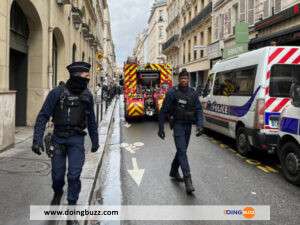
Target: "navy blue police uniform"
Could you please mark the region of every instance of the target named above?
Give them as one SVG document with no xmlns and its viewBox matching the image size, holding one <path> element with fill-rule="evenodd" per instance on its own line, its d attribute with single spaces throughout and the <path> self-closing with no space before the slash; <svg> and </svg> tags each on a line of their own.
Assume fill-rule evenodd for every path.
<svg viewBox="0 0 300 225">
<path fill-rule="evenodd" d="M 175 86 L 168 91 L 159 115 L 159 130 L 162 131 L 164 130 L 164 123 L 167 116 L 172 117 L 170 118 L 173 122 L 173 133 L 176 149 L 176 154 L 171 166 L 171 170 L 170 175 L 172 177 L 179 176 L 178 171 L 179 167 L 181 168 L 184 178 L 190 177 L 191 175 L 189 163 L 187 155 L 187 151 L 190 139 L 191 132 L 192 128 L 192 124 L 196 124 L 197 128 L 202 130 L 203 122 L 202 108 L 199 100 L 198 95 L 194 89 L 190 87 L 185 87 Z"/>
<path fill-rule="evenodd" d="M 87 88 L 88 79 L 79 77 L 80 72 L 88 72 L 90 69 L 90 64 L 83 62 L 75 62 L 67 67 L 71 76 L 65 85 L 60 85 L 50 91 L 37 117 L 34 128 L 33 149 L 35 153 L 40 154 L 36 146 L 40 147 L 43 151 L 43 138 L 46 124 L 51 117 L 54 124 L 54 129 L 51 142 L 54 148 L 53 157 L 51 158 L 52 170 L 52 187 L 55 194 L 61 196 L 63 192 L 63 187 L 65 183 L 64 179 L 66 171 L 66 162 L 68 159 L 68 172 L 67 176 L 68 184 L 68 192 L 67 199 L 70 205 L 76 204 L 81 188 L 80 176 L 85 159 L 84 138 L 86 134 L 85 130 L 86 126 L 92 142 L 92 152 L 96 152 L 99 146 L 98 133 L 94 110 L 94 106 L 93 97 L 91 93 Z"/>
</svg>

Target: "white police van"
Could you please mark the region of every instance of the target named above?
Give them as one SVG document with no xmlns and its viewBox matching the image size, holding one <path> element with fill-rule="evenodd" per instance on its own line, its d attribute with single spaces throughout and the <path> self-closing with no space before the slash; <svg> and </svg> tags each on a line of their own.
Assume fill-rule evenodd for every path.
<svg viewBox="0 0 300 225">
<path fill-rule="evenodd" d="M 300 47 L 275 46 L 277 47 L 267 47 L 245 53 L 233 58 L 216 63 L 212 69 L 200 100 L 203 106 L 204 120 L 204 127 L 208 128 L 233 138 L 236 139 L 238 152 L 243 155 L 247 155 L 254 147 L 270 152 L 274 152 L 278 143 L 279 120 L 280 114 L 285 106 L 290 102 L 289 93 L 292 80 L 290 74 L 291 67 L 286 67 L 286 65 L 291 65 L 295 66 L 300 63 Z"/>
<path fill-rule="evenodd" d="M 295 83 L 292 85 L 291 94 L 292 101 L 283 111 L 280 118 L 280 129 L 279 133 L 280 137 L 278 153 L 282 168 L 282 171 L 286 179 L 290 182 L 294 184 L 300 185 L 300 70 L 299 65 L 291 75 L 294 77 Z"/>
</svg>

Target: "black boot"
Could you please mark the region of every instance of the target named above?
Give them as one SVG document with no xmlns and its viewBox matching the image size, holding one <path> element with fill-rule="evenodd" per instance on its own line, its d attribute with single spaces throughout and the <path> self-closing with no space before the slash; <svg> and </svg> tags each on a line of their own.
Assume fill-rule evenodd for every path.
<svg viewBox="0 0 300 225">
<path fill-rule="evenodd" d="M 185 177 L 184 176 L 184 180 L 187 194 L 193 194 L 191 193 L 195 191 L 195 190 L 193 186 L 191 177 L 190 175 Z"/>
<path fill-rule="evenodd" d="M 53 197 L 51 201 L 51 205 L 60 205 L 61 200 L 63 193 L 64 192 L 55 192 Z"/>
<path fill-rule="evenodd" d="M 178 182 L 183 182 L 184 180 L 180 175 L 178 171 L 178 170 L 174 172 L 175 171 L 171 169 L 171 172 L 170 170 L 169 176 L 173 179 Z"/>
</svg>

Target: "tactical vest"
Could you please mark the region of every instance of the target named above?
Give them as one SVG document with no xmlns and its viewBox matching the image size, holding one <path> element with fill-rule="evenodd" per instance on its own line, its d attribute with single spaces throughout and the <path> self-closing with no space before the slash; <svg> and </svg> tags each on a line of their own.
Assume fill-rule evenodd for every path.
<svg viewBox="0 0 300 225">
<path fill-rule="evenodd" d="M 174 109 L 174 113 L 173 113 L 175 121 L 180 121 L 189 123 L 193 123 L 196 121 L 195 104 L 195 91 L 187 90 L 189 91 L 185 92 L 180 91 L 178 87 L 175 87 L 175 97 L 176 101 Z"/>
<path fill-rule="evenodd" d="M 87 89 L 83 91 L 80 95 L 75 95 L 70 92 L 64 85 L 62 88 L 63 89 L 59 100 L 56 105 L 54 112 L 53 118 L 52 120 L 55 126 L 55 127 L 59 127 L 65 130 L 83 130 L 87 127 L 87 122 L 88 104 L 90 104 L 89 93 Z"/>
</svg>

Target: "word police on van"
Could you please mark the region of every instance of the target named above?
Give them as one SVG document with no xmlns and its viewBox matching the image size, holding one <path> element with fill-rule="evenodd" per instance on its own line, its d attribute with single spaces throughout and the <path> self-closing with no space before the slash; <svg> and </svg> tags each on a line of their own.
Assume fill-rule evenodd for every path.
<svg viewBox="0 0 300 225">
<path fill-rule="evenodd" d="M 281 47 L 267 47 L 245 53 L 233 58 L 216 63 L 210 73 L 207 82 L 200 100 L 203 106 L 205 127 L 219 132 L 236 140 L 237 148 L 238 152 L 242 155 L 246 155 L 255 147 L 259 149 L 273 153 L 278 146 L 279 124 L 280 115 L 285 106 L 290 103 L 290 90 L 292 83 L 292 74 L 295 68 L 300 62 L 300 47 Z"/>
</svg>

